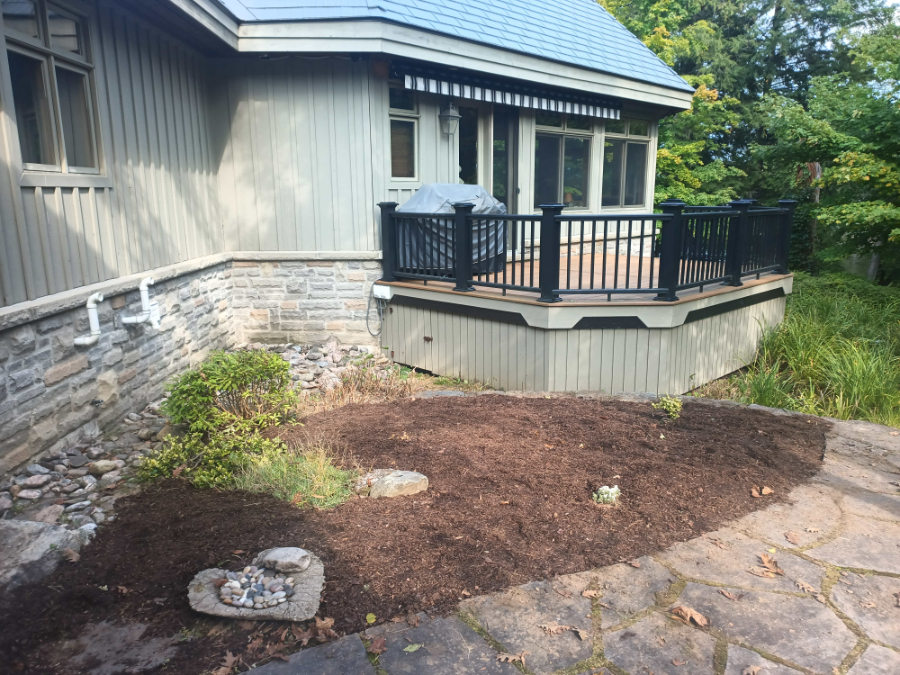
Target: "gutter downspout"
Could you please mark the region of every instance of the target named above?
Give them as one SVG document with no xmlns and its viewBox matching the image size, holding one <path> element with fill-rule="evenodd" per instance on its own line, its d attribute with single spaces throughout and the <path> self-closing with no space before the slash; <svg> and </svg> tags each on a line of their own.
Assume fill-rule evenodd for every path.
<svg viewBox="0 0 900 675">
<path fill-rule="evenodd" d="M 90 335 L 76 337 L 73 343 L 77 346 L 91 346 L 97 343 L 101 334 L 97 308 L 97 303 L 104 301 L 104 295 L 100 293 L 95 293 L 90 295 L 87 301 L 86 306 L 88 313 L 90 329 Z"/>
<path fill-rule="evenodd" d="M 131 325 L 144 323 L 151 319 L 151 311 L 148 287 L 154 283 L 153 277 L 146 277 L 141 280 L 139 287 L 142 307 L 141 314 L 133 316 L 120 318 L 123 324 Z M 155 329 L 159 329 L 159 322 L 155 320 L 151 320 L 151 326 Z"/>
</svg>

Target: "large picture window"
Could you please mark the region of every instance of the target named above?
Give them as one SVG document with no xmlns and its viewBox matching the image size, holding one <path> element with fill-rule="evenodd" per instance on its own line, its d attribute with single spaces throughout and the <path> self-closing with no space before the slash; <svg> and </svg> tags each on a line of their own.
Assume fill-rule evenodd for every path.
<svg viewBox="0 0 900 675">
<path fill-rule="evenodd" d="M 418 117 L 415 93 L 409 90 L 397 88 L 392 86 L 389 90 L 391 161 L 391 178 L 396 179 L 414 180 L 417 176 L 417 131 Z"/>
<path fill-rule="evenodd" d="M 535 164 L 534 207 L 549 203 L 562 203 L 567 208 L 588 208 L 588 199 L 593 123 L 587 119 L 550 112 L 541 112 L 536 115 L 537 130 L 535 140 Z"/>
<path fill-rule="evenodd" d="M 94 107 L 91 80 L 93 69 L 84 18 L 46 0 L 0 0 L 2 12 L 15 116 L 24 170 L 78 173 L 99 173 L 99 157 L 95 127 L 96 112 Z"/>
<path fill-rule="evenodd" d="M 641 120 L 618 120 L 607 122 L 603 158 L 602 207 L 613 207 L 644 206 L 645 200 L 649 150 L 649 123 Z"/>
</svg>

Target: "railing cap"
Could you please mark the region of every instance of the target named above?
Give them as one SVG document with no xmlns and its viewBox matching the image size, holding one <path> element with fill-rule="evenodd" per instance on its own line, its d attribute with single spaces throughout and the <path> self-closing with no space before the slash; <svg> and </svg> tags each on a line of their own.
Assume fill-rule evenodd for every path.
<svg viewBox="0 0 900 675">
<path fill-rule="evenodd" d="M 384 202 L 380 202 L 376 205 L 381 208 L 394 206 L 394 207 L 398 206 L 398 202 L 386 201 Z"/>
<path fill-rule="evenodd" d="M 475 208 L 475 204 L 468 202 L 460 202 L 456 203 L 451 204 L 455 210 L 470 210 Z"/>
<path fill-rule="evenodd" d="M 687 203 L 680 199 L 676 198 L 668 198 L 660 203 L 660 205 L 666 204 L 673 205 L 678 205 L 687 206 Z"/>
<path fill-rule="evenodd" d="M 551 209 L 564 209 L 565 205 L 561 203 L 552 203 L 548 204 L 540 204 L 539 207 L 544 210 Z"/>
</svg>

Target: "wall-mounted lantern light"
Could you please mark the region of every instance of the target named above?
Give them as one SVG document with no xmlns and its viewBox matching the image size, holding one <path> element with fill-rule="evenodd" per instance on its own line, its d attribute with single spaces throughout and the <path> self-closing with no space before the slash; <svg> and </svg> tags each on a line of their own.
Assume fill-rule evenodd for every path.
<svg viewBox="0 0 900 675">
<path fill-rule="evenodd" d="M 456 133 L 461 115 L 451 101 L 442 110 L 439 115 L 443 132 L 451 137 Z"/>
</svg>

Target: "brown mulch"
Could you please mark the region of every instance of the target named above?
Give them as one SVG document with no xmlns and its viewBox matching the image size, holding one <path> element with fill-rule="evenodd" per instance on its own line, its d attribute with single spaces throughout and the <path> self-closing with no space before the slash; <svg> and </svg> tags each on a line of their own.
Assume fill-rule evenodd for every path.
<svg viewBox="0 0 900 675">
<path fill-rule="evenodd" d="M 262 548 L 291 545 L 307 547 L 324 560 L 327 580 L 320 615 L 333 618 L 339 634 L 363 629 L 366 614 L 374 613 L 380 622 L 421 609 L 448 611 L 463 597 L 497 591 L 524 582 L 629 560 L 696 536 L 778 500 L 819 469 L 828 423 L 814 418 L 780 417 L 742 407 L 713 407 L 688 401 L 679 420 L 671 421 L 645 403 L 481 396 L 474 398 L 441 398 L 349 407 L 312 416 L 305 427 L 279 430 L 285 441 L 319 433 L 341 442 L 362 467 L 393 467 L 424 472 L 431 479 L 428 493 L 390 500 L 355 499 L 332 511 L 302 511 L 265 495 L 195 489 L 178 480 L 164 481 L 120 502 L 115 522 L 105 525 L 77 563 L 67 563 L 46 581 L 8 593 L 0 602 L 5 628 L 0 634 L 0 662 L 21 673 L 86 673 L 89 664 L 77 668 L 48 645 L 62 638 L 74 638 L 86 624 L 110 621 L 147 623 L 146 637 L 182 634 L 176 654 L 165 666 L 164 673 L 198 674 L 216 668 L 228 649 L 252 664 L 273 640 L 286 638 L 281 626 L 270 622 L 247 638 L 256 626 L 199 616 L 189 609 L 185 588 L 195 573 L 207 567 L 241 568 Z M 623 493 L 618 508 L 599 507 L 591 501 L 591 492 L 603 484 L 618 484 Z M 750 498 L 754 484 L 775 490 L 771 497 Z M 286 652 L 300 647 L 290 633 Z"/>
</svg>

